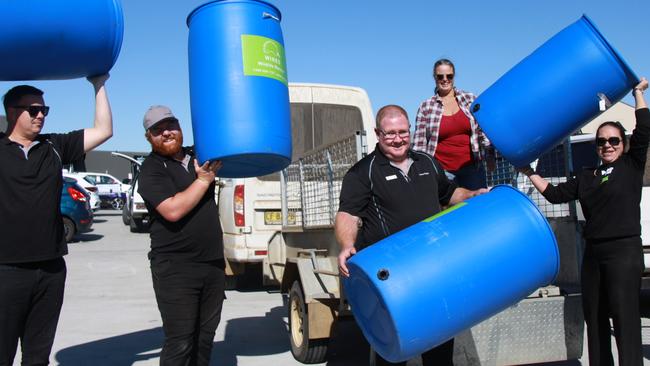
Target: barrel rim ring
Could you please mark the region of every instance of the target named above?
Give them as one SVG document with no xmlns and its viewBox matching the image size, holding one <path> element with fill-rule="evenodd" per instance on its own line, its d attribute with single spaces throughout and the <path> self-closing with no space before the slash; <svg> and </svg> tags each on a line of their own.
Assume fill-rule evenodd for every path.
<svg viewBox="0 0 650 366">
<path fill-rule="evenodd" d="M 198 6 L 193 10 L 189 13 L 186 19 L 186 24 L 189 28 L 192 17 L 204 8 L 209 6 L 218 5 L 215 3 L 258 3 L 268 7 L 277 12 L 278 21 L 282 19 L 282 15 L 279 9 L 274 5 L 266 1 L 262 0 L 213 0 Z"/>
<path fill-rule="evenodd" d="M 593 31 L 596 36 L 611 53 L 615 60 L 620 63 L 624 71 L 633 77 L 637 84 L 640 80 L 634 71 L 627 62 L 618 51 L 605 37 L 593 21 L 584 13 L 581 18 L 589 28 Z"/>
</svg>

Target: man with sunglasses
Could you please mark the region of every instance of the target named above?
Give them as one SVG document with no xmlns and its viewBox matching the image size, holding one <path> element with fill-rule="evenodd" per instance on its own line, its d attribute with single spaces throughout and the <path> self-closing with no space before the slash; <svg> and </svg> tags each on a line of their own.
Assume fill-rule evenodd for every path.
<svg viewBox="0 0 650 366">
<path fill-rule="evenodd" d="M 225 263 L 223 255 L 223 241 L 218 211 L 215 200 L 215 174 L 221 166 L 221 162 L 206 162 L 200 167 L 191 148 L 183 148 L 183 134 L 178 121 L 169 108 L 164 106 L 152 106 L 145 114 L 143 124 L 147 141 L 151 144 L 152 152 L 143 162 L 140 174 L 138 191 L 142 196 L 151 215 L 150 235 L 151 241 L 150 261 L 153 286 L 162 320 L 165 338 L 160 357 L 160 365 L 209 365 L 215 331 L 220 321 L 222 305 L 225 295 Z"/>
<path fill-rule="evenodd" d="M 528 166 L 517 169 L 528 177 L 539 192 L 551 203 L 563 203 L 578 199 L 586 220 L 583 234 L 586 242 L 581 273 L 582 299 L 587 332 L 589 365 L 615 365 L 611 350 L 611 317 L 618 350 L 618 366 L 642 365 L 643 361 L 639 299 L 644 263 L 641 238 L 640 211 L 640 202 L 650 134 L 650 113 L 643 94 L 648 88 L 648 81 L 643 78 L 634 89 L 636 124 L 626 153 L 625 128 L 618 122 L 604 122 L 597 128 L 596 147 L 601 163 L 598 167 L 584 170 L 568 180 L 555 186 L 539 175 Z"/>
<path fill-rule="evenodd" d="M 0 134 L 0 218 L 2 224 L 2 241 L 0 245 L 0 365 L 12 365 L 20 338 L 23 365 L 47 365 L 63 300 L 66 274 L 66 266 L 63 257 L 68 252 L 63 230 L 63 225 L 59 207 L 62 187 L 62 167 L 84 157 L 85 153 L 95 148 L 112 136 L 112 115 L 104 84 L 109 75 L 103 75 L 87 79 L 93 84 L 95 96 L 94 127 L 63 134 L 41 134 L 49 108 L 45 104 L 42 91 L 32 86 L 22 85 L 12 88 L 4 95 L 3 102 L 8 124 L 7 131 Z"/>
<path fill-rule="evenodd" d="M 404 109 L 395 105 L 388 105 L 379 110 L 376 117 L 376 133 L 378 142 L 375 151 L 360 160 L 347 172 L 343 180 L 340 196 L 339 210 L 335 220 L 335 236 L 341 248 L 338 258 L 339 271 L 342 276 L 350 276 L 346 263 L 348 259 L 358 251 L 371 245 L 386 237 L 436 214 L 441 210 L 441 206 L 452 205 L 488 191 L 484 189 L 472 191 L 459 187 L 448 179 L 437 161 L 426 153 L 414 151 L 410 147 L 410 136 L 408 116 Z M 438 366 L 453 365 L 453 338 L 447 342 L 427 352 L 422 355 L 423 366 L 434 365 Z M 377 354 L 376 365 L 391 365 Z"/>
</svg>

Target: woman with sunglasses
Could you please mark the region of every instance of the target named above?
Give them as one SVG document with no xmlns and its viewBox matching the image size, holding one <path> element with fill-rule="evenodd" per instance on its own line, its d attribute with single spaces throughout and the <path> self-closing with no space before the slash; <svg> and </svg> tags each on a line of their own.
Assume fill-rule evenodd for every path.
<svg viewBox="0 0 650 366">
<path fill-rule="evenodd" d="M 416 126 L 413 141 L 413 149 L 425 152 L 435 157 L 440 163 L 444 169 L 448 178 L 454 181 L 461 187 L 473 190 L 486 187 L 485 171 L 482 164 L 482 159 L 487 159 L 488 169 L 493 170 L 495 165 L 493 150 L 489 141 L 480 129 L 470 111 L 470 107 L 475 98 L 473 94 L 456 89 L 454 85 L 455 68 L 453 63 L 447 59 L 441 59 L 435 62 L 433 69 L 433 76 L 436 84 L 435 95 L 421 103 L 416 116 Z"/>
<path fill-rule="evenodd" d="M 602 164 L 595 169 L 586 170 L 565 182 L 554 186 L 527 166 L 518 170 L 528 176 L 537 190 L 551 203 L 562 203 L 579 199 L 586 221 L 584 232 L 586 243 L 581 273 L 583 309 L 587 326 L 589 365 L 614 365 L 611 349 L 611 339 L 609 318 L 612 318 L 619 358 L 619 365 L 631 365 L 638 366 L 643 364 L 639 299 L 642 272 L 644 268 L 641 237 L 640 204 L 647 150 L 650 139 L 650 114 L 643 93 L 648 87 L 648 81 L 644 77 L 633 90 L 635 101 L 636 126 L 629 142 L 629 148 L 626 153 L 625 128 L 618 122 L 606 122 L 600 125 L 596 133 L 597 152 Z"/>
</svg>

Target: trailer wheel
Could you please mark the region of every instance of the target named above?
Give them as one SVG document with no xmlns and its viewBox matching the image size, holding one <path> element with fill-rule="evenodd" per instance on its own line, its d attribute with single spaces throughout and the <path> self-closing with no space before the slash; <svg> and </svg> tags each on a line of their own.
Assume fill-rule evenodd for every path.
<svg viewBox="0 0 650 366">
<path fill-rule="evenodd" d="M 288 314 L 290 337 L 291 350 L 295 359 L 305 364 L 321 363 L 325 361 L 326 357 L 329 339 L 309 339 L 309 320 L 303 293 L 299 282 L 295 281 L 292 286 L 289 296 L 289 305 Z"/>
</svg>

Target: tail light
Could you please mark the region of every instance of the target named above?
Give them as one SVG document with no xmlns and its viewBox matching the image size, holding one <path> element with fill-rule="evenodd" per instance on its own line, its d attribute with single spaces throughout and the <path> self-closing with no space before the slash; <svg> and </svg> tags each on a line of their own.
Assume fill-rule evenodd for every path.
<svg viewBox="0 0 650 366">
<path fill-rule="evenodd" d="M 235 188 L 234 193 L 233 206 L 233 210 L 235 225 L 240 227 L 245 226 L 244 205 L 245 200 L 244 195 L 244 185 L 236 185 Z"/>
<path fill-rule="evenodd" d="M 67 190 L 73 200 L 82 202 L 86 202 L 87 198 L 86 198 L 85 194 L 78 190 L 72 187 L 68 187 Z"/>
</svg>

